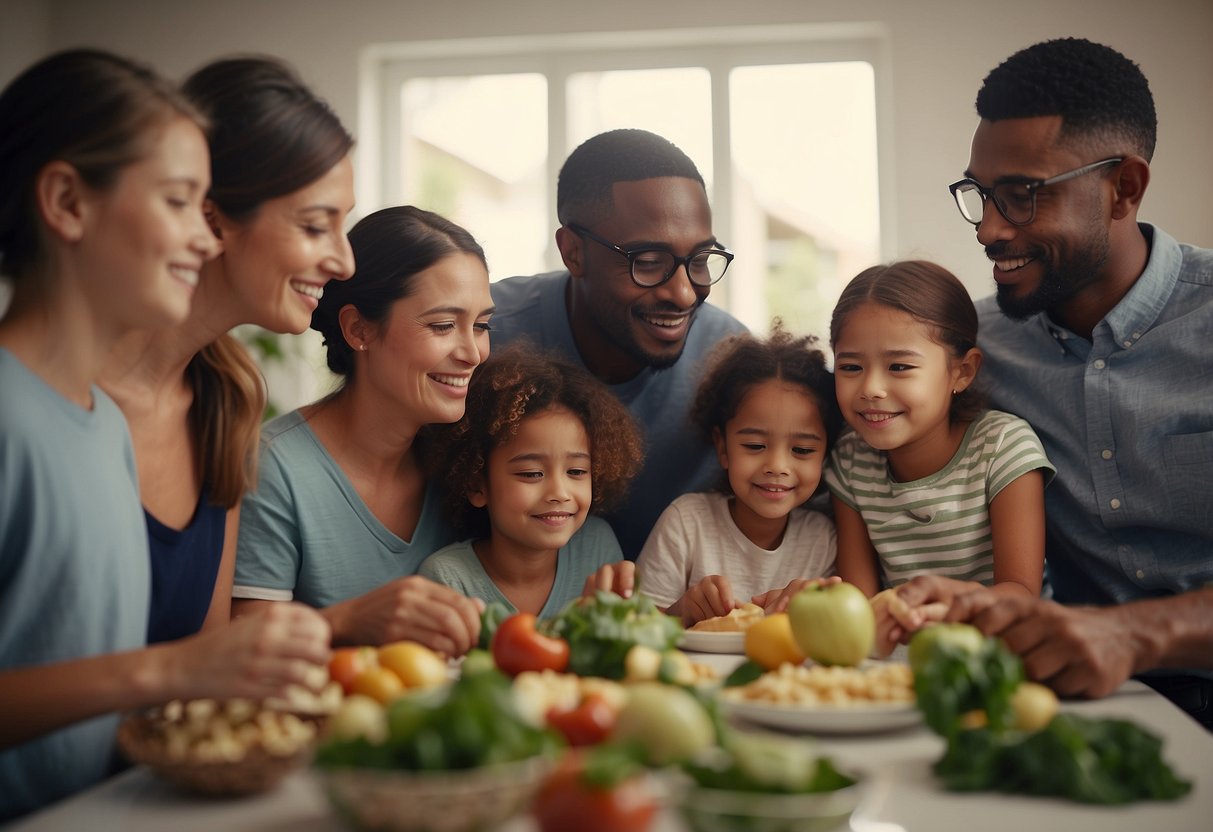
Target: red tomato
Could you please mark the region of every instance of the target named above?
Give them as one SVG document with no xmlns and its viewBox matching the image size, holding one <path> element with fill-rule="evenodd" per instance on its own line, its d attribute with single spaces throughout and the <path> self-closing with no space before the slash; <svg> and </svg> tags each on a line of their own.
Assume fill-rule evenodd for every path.
<svg viewBox="0 0 1213 832">
<path fill-rule="evenodd" d="M 547 724 L 563 734 L 571 746 L 580 746 L 596 744 L 605 740 L 614 727 L 618 716 L 618 710 L 601 693 L 590 693 L 574 708 L 562 711 L 552 709 L 546 716 Z"/>
<path fill-rule="evenodd" d="M 569 657 L 569 646 L 564 640 L 543 635 L 535 630 L 536 616 L 528 613 L 517 613 L 503 620 L 493 636 L 490 647 L 493 659 L 499 669 L 512 676 L 525 671 L 541 671 L 547 669 L 560 672 L 567 668 Z"/>
<path fill-rule="evenodd" d="M 365 671 L 378 665 L 377 651 L 372 647 L 346 647 L 333 650 L 332 656 L 329 663 L 329 674 L 331 679 L 338 682 L 342 687 L 344 693 L 348 695 L 353 692 L 354 681 Z"/>
<path fill-rule="evenodd" d="M 578 757 L 571 753 L 542 784 L 532 804 L 532 811 L 541 832 L 644 832 L 650 829 L 658 809 L 658 803 L 640 776 L 627 778 L 609 789 L 586 783 L 582 776 L 582 766 Z"/>
</svg>

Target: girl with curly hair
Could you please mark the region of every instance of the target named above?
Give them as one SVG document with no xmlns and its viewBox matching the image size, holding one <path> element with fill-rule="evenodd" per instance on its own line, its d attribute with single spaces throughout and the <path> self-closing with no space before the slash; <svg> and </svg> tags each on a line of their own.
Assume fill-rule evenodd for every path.
<svg viewBox="0 0 1213 832">
<path fill-rule="evenodd" d="M 607 388 L 582 369 L 520 344 L 493 355 L 471 379 L 465 417 L 453 425 L 436 428 L 431 458 L 441 466 L 440 476 L 448 488 L 448 510 L 462 540 L 433 553 L 421 566 L 420 574 L 473 598 L 504 603 L 508 609 L 549 618 L 574 598 L 603 588 L 627 596 L 632 590 L 634 565 L 626 560 L 607 521 L 590 515 L 618 503 L 643 461 L 642 440 L 627 410 Z"/>
<path fill-rule="evenodd" d="M 686 627 L 710 617 L 725 615 L 749 600 L 769 613 L 784 611 L 794 593 L 834 571 L 836 533 L 828 517 L 804 505 L 820 487 L 823 462 L 840 424 L 831 375 L 814 336 L 792 336 L 776 321 L 769 340 L 739 333 L 721 342 L 711 355 L 690 413 L 695 428 L 714 444 L 724 476 L 717 492 L 684 494 L 661 514 L 636 563 L 644 591 L 669 613 L 680 617 Z"/>
</svg>

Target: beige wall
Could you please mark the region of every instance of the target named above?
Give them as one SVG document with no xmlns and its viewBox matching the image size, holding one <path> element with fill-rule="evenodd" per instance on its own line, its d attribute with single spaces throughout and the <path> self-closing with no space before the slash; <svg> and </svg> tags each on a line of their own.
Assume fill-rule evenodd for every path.
<svg viewBox="0 0 1213 832">
<path fill-rule="evenodd" d="M 1045 38 L 1076 34 L 1113 45 L 1140 63 L 1151 82 L 1158 103 L 1160 133 L 1153 180 L 1141 217 L 1161 225 L 1181 240 L 1213 248 L 1213 20 L 1213 4 L 1207 0 L 1024 0 L 996 3 L 985 0 L 672 0 L 618 0 L 596 4 L 563 0 L 210 0 L 199 2 L 169 0 L 0 0 L 0 83 L 41 51 L 86 44 L 112 49 L 149 61 L 166 74 L 180 76 L 213 57 L 239 51 L 269 52 L 290 60 L 354 129 L 358 123 L 358 69 L 361 50 L 374 43 L 491 36 L 671 28 L 877 20 L 886 29 L 892 76 L 892 169 L 881 172 L 895 184 L 890 257 L 918 256 L 934 259 L 955 270 L 978 296 L 989 290 L 988 267 L 967 226 L 957 216 L 944 188 L 966 167 L 969 140 L 976 122 L 972 102 L 980 81 L 992 67 L 1016 49 Z"/>
</svg>

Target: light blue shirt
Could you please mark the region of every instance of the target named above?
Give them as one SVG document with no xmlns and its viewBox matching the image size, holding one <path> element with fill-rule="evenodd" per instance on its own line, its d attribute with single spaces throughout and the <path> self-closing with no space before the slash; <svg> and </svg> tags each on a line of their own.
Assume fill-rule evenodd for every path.
<svg viewBox="0 0 1213 832">
<path fill-rule="evenodd" d="M 544 605 L 537 617 L 541 619 L 553 617 L 571 601 L 581 595 L 586 580 L 602 566 L 624 560 L 619 545 L 609 525 L 599 517 L 589 516 L 583 525 L 557 553 L 556 572 L 552 588 Z M 486 603 L 500 601 L 512 613 L 518 611 L 489 577 L 473 549 L 472 539 L 448 545 L 425 560 L 420 570 L 421 575 L 470 597 L 483 599 Z"/>
<path fill-rule="evenodd" d="M 98 388 L 92 388 L 93 410 L 86 410 L 62 397 L 6 350 L 0 347 L 0 669 L 6 670 L 130 650 L 145 645 L 151 588 L 147 530 L 140 501 L 133 451 L 125 420 L 114 402 Z M 0 752 L 0 822 L 97 783 L 111 771 L 118 715 L 105 715 L 69 726 Z"/>
<path fill-rule="evenodd" d="M 1182 245 L 1157 228 L 1140 225 L 1151 245 L 1147 267 L 1128 293 L 1095 328 L 1090 342 L 1052 322 L 1045 312 L 1019 323 L 1002 315 L 993 297 L 979 301 L 980 345 L 985 355 L 980 381 L 991 394 L 993 406 L 1023 416 L 1035 430 L 1058 473 L 1045 494 L 1048 535 L 1046 555 L 1056 600 L 1068 603 L 1110 603 L 1183 592 L 1213 581 L 1213 251 Z"/>
<path fill-rule="evenodd" d="M 725 312 L 705 302 L 696 312 L 681 359 L 665 370 L 645 368 L 635 378 L 609 388 L 630 411 L 644 436 L 646 459 L 620 507 L 605 516 L 615 532 L 623 552 L 630 561 L 636 559 L 660 513 L 681 494 L 708 490 L 722 475 L 714 449 L 690 425 L 687 413 L 695 395 L 704 356 L 721 340 L 731 334 L 746 331 L 745 326 Z M 585 366 L 576 346 L 565 306 L 565 292 L 570 276 L 567 270 L 534 276 L 516 277 L 496 282 L 491 288 L 496 310 L 492 320 L 491 343 L 496 348 L 526 337 L 543 349 L 554 351 L 573 364 Z"/>
<path fill-rule="evenodd" d="M 269 422 L 263 430 L 258 486 L 242 502 L 233 597 L 272 600 L 296 600 L 320 609 L 362 595 L 397 578 L 414 575 L 424 558 L 456 539 L 433 486 L 427 488 L 416 528 L 409 541 L 401 539 L 377 519 L 297 410 Z"/>
</svg>

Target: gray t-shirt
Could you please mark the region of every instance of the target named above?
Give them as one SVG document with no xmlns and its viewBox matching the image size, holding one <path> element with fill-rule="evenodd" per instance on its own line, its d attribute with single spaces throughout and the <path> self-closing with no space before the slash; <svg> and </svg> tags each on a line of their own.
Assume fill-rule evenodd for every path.
<svg viewBox="0 0 1213 832">
<path fill-rule="evenodd" d="M 411 540 L 405 541 L 386 528 L 373 514 L 297 410 L 269 422 L 263 430 L 258 486 L 242 502 L 233 597 L 272 600 L 296 600 L 320 609 L 362 595 L 400 577 L 412 576 L 426 557 L 456 538 L 442 510 L 441 500 L 432 486 L 427 489 L 418 523 Z"/>
<path fill-rule="evenodd" d="M 707 490 L 721 474 L 714 449 L 689 424 L 688 411 L 698 385 L 703 358 L 721 339 L 747 328 L 723 310 L 705 302 L 696 312 L 681 359 L 664 371 L 647 368 L 631 380 L 609 388 L 629 410 L 644 436 L 646 454 L 644 467 L 632 483 L 625 501 L 614 511 L 604 516 L 614 529 L 626 558 L 636 559 L 660 513 L 676 498 L 684 493 Z M 491 341 L 494 349 L 525 337 L 543 349 L 553 350 L 572 363 L 584 366 L 571 330 L 564 301 L 569 272 L 564 271 L 535 276 L 515 277 L 493 283 L 491 290 L 496 308 L 492 321 Z"/>
<path fill-rule="evenodd" d="M 582 527 L 558 553 L 555 579 L 547 601 L 537 617 L 541 619 L 554 616 L 570 601 L 581 595 L 586 579 L 604 565 L 624 560 L 619 545 L 609 525 L 599 517 L 590 516 Z M 456 590 L 469 597 L 479 598 L 487 602 L 500 601 L 512 612 L 518 611 L 490 579 L 473 550 L 471 539 L 449 545 L 425 560 L 420 569 L 421 575 Z"/>
<path fill-rule="evenodd" d="M 150 559 L 132 446 L 125 420 L 114 402 L 96 386 L 92 391 L 94 406 L 90 412 L 63 398 L 8 351 L 0 347 L 0 527 L 0 670 L 137 649 L 145 644 L 150 600 Z M 107 715 L 78 723 L 0 752 L 0 821 L 22 814 L 96 783 L 110 772 L 118 715 Z"/>
</svg>

